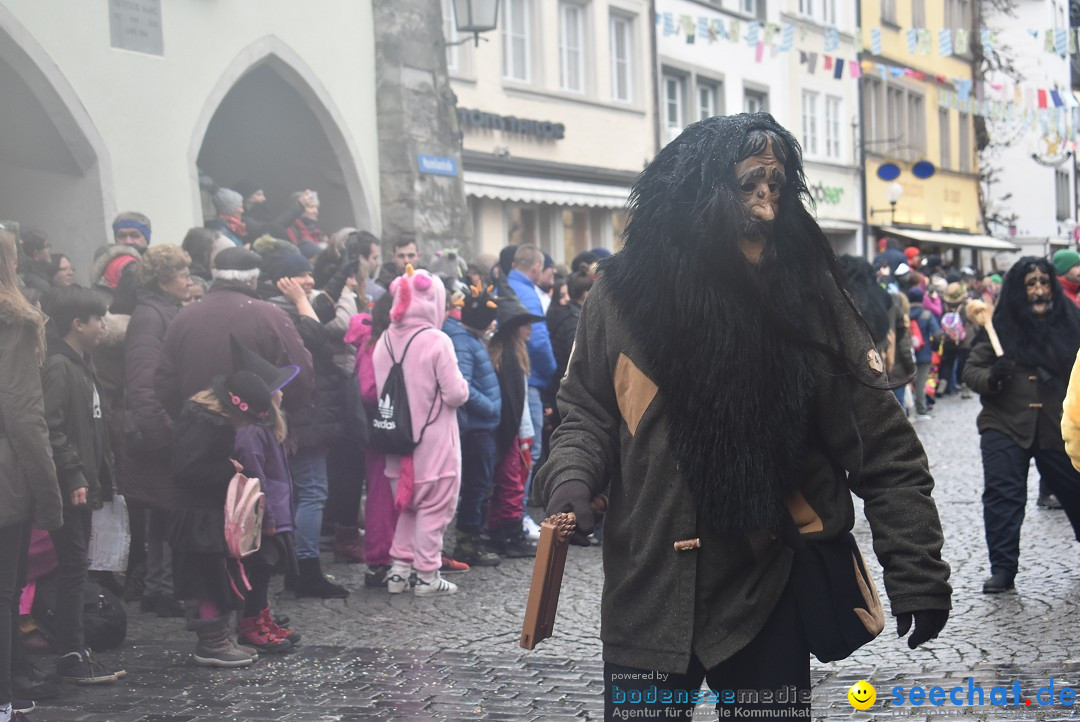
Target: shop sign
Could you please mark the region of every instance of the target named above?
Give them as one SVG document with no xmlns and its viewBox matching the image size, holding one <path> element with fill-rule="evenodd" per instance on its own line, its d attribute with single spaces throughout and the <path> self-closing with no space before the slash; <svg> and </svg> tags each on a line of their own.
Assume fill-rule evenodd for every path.
<svg viewBox="0 0 1080 722">
<path fill-rule="evenodd" d="M 845 189 L 839 186 L 835 187 L 827 186 L 820 182 L 815 185 L 810 187 L 810 191 L 814 199 L 817 204 L 838 205 L 842 202 L 842 197 Z"/>
<path fill-rule="evenodd" d="M 108 6 L 109 10 L 110 41 L 113 48 L 163 56 L 163 37 L 161 7 L 161 0 L 109 0 Z"/>
<path fill-rule="evenodd" d="M 455 158 L 423 154 L 418 154 L 418 164 L 420 173 L 456 177 L 459 173 L 458 162 Z"/>
<path fill-rule="evenodd" d="M 487 130 L 497 130 L 508 133 L 532 136 L 547 140 L 559 140 L 565 137 L 565 124 L 548 121 L 518 118 L 514 116 L 503 116 L 491 113 L 465 108 L 458 108 L 457 112 L 459 124 L 464 128 Z"/>
</svg>

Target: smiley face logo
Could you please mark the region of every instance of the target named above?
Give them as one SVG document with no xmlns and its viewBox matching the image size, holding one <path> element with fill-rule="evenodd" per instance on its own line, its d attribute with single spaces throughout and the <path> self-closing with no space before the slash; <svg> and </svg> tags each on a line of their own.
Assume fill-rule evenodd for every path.
<svg viewBox="0 0 1080 722">
<path fill-rule="evenodd" d="M 876 700 L 876 689 L 865 680 L 860 680 L 849 689 L 848 694 L 848 699 L 853 708 L 860 710 L 866 710 L 870 708 Z"/>
</svg>

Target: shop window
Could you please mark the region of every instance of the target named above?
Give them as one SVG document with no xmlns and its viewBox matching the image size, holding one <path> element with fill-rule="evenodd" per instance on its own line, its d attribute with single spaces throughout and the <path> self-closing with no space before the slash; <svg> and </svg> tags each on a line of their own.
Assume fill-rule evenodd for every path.
<svg viewBox="0 0 1080 722">
<path fill-rule="evenodd" d="M 633 101 L 633 19 L 629 17 L 620 15 L 612 15 L 610 22 L 611 54 L 612 98 L 617 101 L 629 103 Z"/>
<path fill-rule="evenodd" d="M 818 109 L 820 94 L 816 92 L 804 90 L 802 94 L 802 142 L 804 151 L 809 157 L 818 156 L 818 126 L 819 122 Z"/>
<path fill-rule="evenodd" d="M 768 95 L 764 92 L 747 89 L 744 92 L 744 112 L 750 113 L 765 112 L 768 108 Z"/>
<path fill-rule="evenodd" d="M 585 93 L 585 8 L 575 3 L 565 2 L 560 4 L 560 45 L 561 89 L 570 92 Z"/>
<path fill-rule="evenodd" d="M 951 135 L 951 115 L 948 109 L 943 108 L 939 110 L 939 128 L 940 152 L 939 167 L 943 169 L 948 169 L 952 166 Z"/>
<path fill-rule="evenodd" d="M 698 120 L 704 120 L 718 114 L 717 106 L 718 90 L 716 85 L 703 81 L 699 80 L 697 85 L 698 101 Z"/>
<path fill-rule="evenodd" d="M 1059 222 L 1070 218 L 1072 214 L 1071 200 L 1069 172 L 1061 170 L 1055 170 L 1055 177 L 1056 203 L 1056 217 Z"/>
<path fill-rule="evenodd" d="M 969 113 L 959 113 L 958 140 L 959 162 L 959 171 L 966 173 L 971 172 L 972 166 L 971 122 Z"/>
<path fill-rule="evenodd" d="M 841 141 L 842 135 L 842 98 L 835 96 L 825 96 L 825 149 L 825 156 L 832 160 L 841 161 L 843 157 Z"/>
<path fill-rule="evenodd" d="M 504 0 L 504 12 L 501 21 L 503 28 L 502 36 L 503 44 L 503 75 L 505 79 L 521 82 L 529 82 L 531 78 L 530 70 L 531 38 L 531 0 Z"/>
</svg>

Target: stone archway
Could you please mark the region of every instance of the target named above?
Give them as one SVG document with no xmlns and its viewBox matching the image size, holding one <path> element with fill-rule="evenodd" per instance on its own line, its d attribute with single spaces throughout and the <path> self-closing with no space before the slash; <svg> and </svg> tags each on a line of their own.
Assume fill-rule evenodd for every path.
<svg viewBox="0 0 1080 722">
<path fill-rule="evenodd" d="M 196 209 L 200 207 L 197 171 L 201 168 L 220 185 L 228 186 L 243 178 L 260 185 L 266 192 L 272 209 L 282 207 L 294 191 L 310 188 L 319 192 L 321 204 L 320 225 L 327 233 L 346 225 L 372 229 L 376 217 L 374 197 L 361 179 L 362 162 L 340 115 L 326 91 L 308 66 L 279 39 L 270 35 L 245 49 L 219 79 L 197 122 L 189 155 Z"/>
<path fill-rule="evenodd" d="M 111 187 L 111 167 L 107 149 L 77 95 L 51 58 L 7 9 L 0 5 L 0 129 L 0 217 L 43 230 L 50 239 L 55 252 L 68 254 L 76 266 L 79 282 L 86 283 L 94 249 L 109 242 L 109 221 L 116 210 Z"/>
</svg>

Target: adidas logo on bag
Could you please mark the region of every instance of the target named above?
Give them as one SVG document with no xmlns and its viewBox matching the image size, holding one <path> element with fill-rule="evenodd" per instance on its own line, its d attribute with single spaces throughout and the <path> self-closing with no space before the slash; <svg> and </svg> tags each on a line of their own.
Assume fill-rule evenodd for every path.
<svg viewBox="0 0 1080 722">
<path fill-rule="evenodd" d="M 396 429 L 396 424 L 394 420 L 394 405 L 388 393 L 379 401 L 378 408 L 379 414 L 381 418 L 372 421 L 372 425 L 376 428 L 390 431 Z"/>
</svg>

